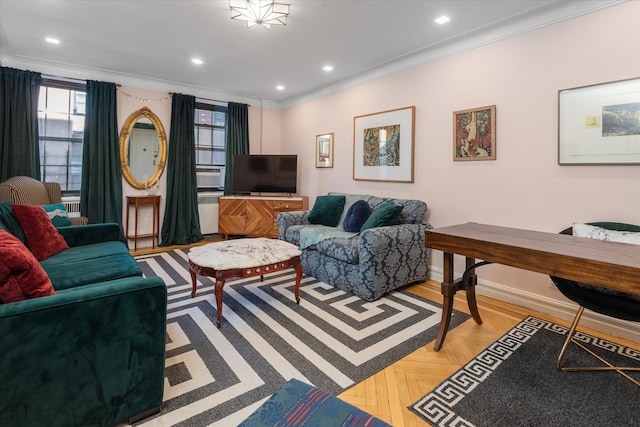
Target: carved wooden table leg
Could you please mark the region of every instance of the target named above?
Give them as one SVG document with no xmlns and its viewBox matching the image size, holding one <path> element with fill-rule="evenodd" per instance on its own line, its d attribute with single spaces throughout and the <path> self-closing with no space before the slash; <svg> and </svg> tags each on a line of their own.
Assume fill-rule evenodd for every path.
<svg viewBox="0 0 640 427">
<path fill-rule="evenodd" d="M 303 273 L 300 261 L 293 266 L 296 272 L 296 279 L 294 291 L 295 299 L 297 304 L 299 304 L 300 303 L 299 290 L 301 279 Z"/>
<path fill-rule="evenodd" d="M 214 287 L 214 293 L 216 301 L 217 315 L 216 324 L 217 328 L 220 328 L 222 317 L 223 292 L 223 288 L 225 283 L 225 277 L 224 272 L 217 272 L 215 276 L 216 280 Z"/>
</svg>

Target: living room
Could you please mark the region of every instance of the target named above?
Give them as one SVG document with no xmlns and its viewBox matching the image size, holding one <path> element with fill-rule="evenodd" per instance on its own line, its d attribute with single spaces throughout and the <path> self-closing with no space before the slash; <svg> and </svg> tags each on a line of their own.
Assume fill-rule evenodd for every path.
<svg viewBox="0 0 640 427">
<path fill-rule="evenodd" d="M 281 104 L 270 103 L 240 95 L 216 94 L 215 99 L 249 103 L 250 153 L 297 154 L 299 163 L 298 193 L 309 197 L 310 203 L 318 196 L 332 191 L 421 200 L 428 204 L 426 221 L 434 227 L 473 222 L 556 233 L 576 222 L 615 221 L 640 225 L 640 167 L 636 165 L 558 165 L 558 91 L 640 77 L 640 1 L 626 1 L 501 39 L 480 41 L 473 49 L 437 53 L 406 69 L 401 63 L 395 73 L 391 63 L 381 76 L 365 75 L 328 91 Z M 354 117 L 411 106 L 415 106 L 414 174 L 412 183 L 353 180 Z M 118 90 L 118 124 L 120 128 L 131 113 L 146 106 L 157 115 L 169 133 L 172 103 L 164 101 L 170 92 L 184 92 L 211 99 L 214 91 L 165 83 L 161 90 L 158 83 L 51 63 L 35 63 L 2 51 L 2 66 L 33 70 L 59 76 L 112 81 L 122 84 Z M 548 276 L 499 265 L 483 266 L 477 293 L 567 320 L 571 317 L 571 305 L 552 284 Z M 496 105 L 496 160 L 454 162 L 452 112 L 491 105 Z M 640 327 L 591 315 L 586 324 L 598 330 L 640 343 Z M 334 159 L 332 168 L 315 168 L 316 134 L 334 134 Z M 441 252 L 433 251 L 430 258 L 429 278 L 441 282 L 443 269 Z M 160 177 L 161 213 L 163 219 L 167 175 Z M 123 181 L 123 197 L 143 194 Z M 271 30 L 286 31 L 287 27 Z"/>
</svg>

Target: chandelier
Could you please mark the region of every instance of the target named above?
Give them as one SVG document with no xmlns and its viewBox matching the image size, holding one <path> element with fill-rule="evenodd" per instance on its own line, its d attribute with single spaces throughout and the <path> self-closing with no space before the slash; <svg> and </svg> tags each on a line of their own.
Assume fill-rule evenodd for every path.
<svg viewBox="0 0 640 427">
<path fill-rule="evenodd" d="M 231 12 L 231 19 L 233 19 L 247 22 L 247 27 L 257 26 L 262 26 L 269 30 L 271 25 L 286 25 L 286 20 L 289 13 L 289 4 L 277 3 L 273 0 L 229 0 L 229 5 Z"/>
</svg>

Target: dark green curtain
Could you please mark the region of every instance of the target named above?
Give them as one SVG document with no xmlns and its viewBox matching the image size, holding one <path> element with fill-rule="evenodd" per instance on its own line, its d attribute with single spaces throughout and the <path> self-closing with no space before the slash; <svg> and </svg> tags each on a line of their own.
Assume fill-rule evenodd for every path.
<svg viewBox="0 0 640 427">
<path fill-rule="evenodd" d="M 119 140 L 117 118 L 116 93 L 116 84 L 107 82 L 87 81 L 86 90 L 86 110 L 84 134 L 80 208 L 82 216 L 88 217 L 89 223 L 97 223 L 114 222 L 122 225 L 122 181 L 119 151 Z"/>
<path fill-rule="evenodd" d="M 236 154 L 249 154 L 249 137 L 248 114 L 248 104 L 243 104 L 230 102 L 228 105 L 226 131 L 227 129 L 226 152 L 225 185 L 223 190 L 225 195 L 231 194 L 233 189 L 233 159 Z"/>
<path fill-rule="evenodd" d="M 194 127 L 195 101 L 194 96 L 173 93 L 172 98 L 171 124 L 169 139 L 167 165 L 167 196 L 165 213 L 161 233 L 161 246 L 189 244 L 202 240 L 197 201 L 197 192 Z"/>
<path fill-rule="evenodd" d="M 27 176 L 40 180 L 41 178 L 39 144 L 38 119 L 37 109 L 38 105 L 39 92 L 42 79 L 40 73 L 15 69 L 6 67 L 0 67 L 0 182 L 14 176 Z"/>
</svg>

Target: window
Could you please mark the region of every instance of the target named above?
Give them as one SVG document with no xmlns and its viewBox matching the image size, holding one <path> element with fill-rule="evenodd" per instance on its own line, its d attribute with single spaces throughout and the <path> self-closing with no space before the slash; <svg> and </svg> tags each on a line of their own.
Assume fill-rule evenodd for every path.
<svg viewBox="0 0 640 427">
<path fill-rule="evenodd" d="M 196 164 L 198 183 L 198 190 L 207 191 L 222 189 L 224 185 L 225 150 L 226 140 L 226 122 L 227 106 L 217 103 L 206 103 L 203 99 L 196 102 L 194 122 L 195 148 Z"/>
<path fill-rule="evenodd" d="M 58 182 L 65 194 L 79 194 L 81 183 L 83 144 L 86 97 L 85 84 L 57 81 L 45 78 L 40 89 L 38 108 L 40 163 L 42 180 L 49 182 Z"/>
</svg>

